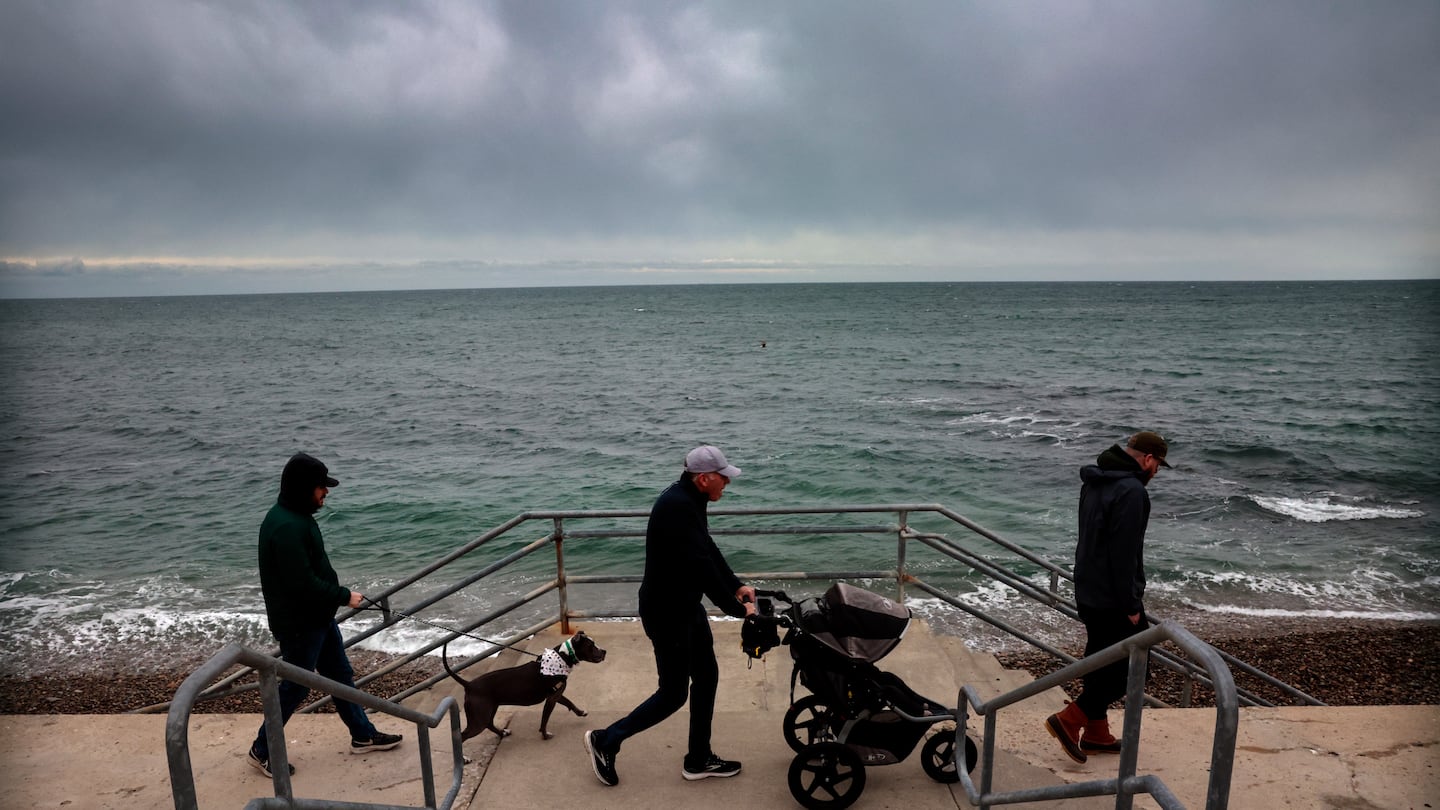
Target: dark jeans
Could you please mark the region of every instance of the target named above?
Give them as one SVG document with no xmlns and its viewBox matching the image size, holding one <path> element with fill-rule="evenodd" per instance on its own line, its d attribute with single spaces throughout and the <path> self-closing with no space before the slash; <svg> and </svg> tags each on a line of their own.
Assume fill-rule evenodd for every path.
<svg viewBox="0 0 1440 810">
<path fill-rule="evenodd" d="M 657 725 L 684 706 L 688 695 L 690 706 L 690 721 L 687 762 L 700 763 L 711 755 L 710 741 L 719 674 L 709 622 L 702 611 L 697 610 L 692 620 L 678 626 L 668 623 L 662 627 L 642 617 L 642 623 L 654 649 L 658 679 L 658 690 L 627 715 L 598 734 L 595 743 L 606 751 L 617 752 L 624 740 Z"/>
<path fill-rule="evenodd" d="M 277 635 L 282 658 L 286 662 L 352 687 L 354 674 L 343 645 L 343 639 L 337 624 L 332 620 L 328 625 L 310 630 L 285 632 Z M 333 702 L 338 714 L 349 730 L 352 739 L 368 740 L 378 732 L 360 706 L 337 699 Z M 287 722 L 309 693 L 309 688 L 287 680 L 281 680 L 278 689 L 282 715 L 282 723 Z M 269 760 L 265 725 L 263 721 L 253 747 L 261 759 Z"/>
<path fill-rule="evenodd" d="M 1082 680 L 1083 690 L 1075 702 L 1090 720 L 1104 719 L 1109 705 L 1125 696 L 1128 673 L 1128 658 L 1085 675 Z M 1084 653 L 1087 657 L 1149 628 L 1142 610 L 1140 622 L 1132 624 L 1124 611 L 1097 610 L 1080 606 L 1079 616 L 1087 631 L 1087 641 Z"/>
</svg>

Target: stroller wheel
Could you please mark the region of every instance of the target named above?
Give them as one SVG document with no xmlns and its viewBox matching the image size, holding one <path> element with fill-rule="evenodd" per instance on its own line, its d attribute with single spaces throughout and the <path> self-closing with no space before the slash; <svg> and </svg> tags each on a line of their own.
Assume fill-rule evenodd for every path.
<svg viewBox="0 0 1440 810">
<path fill-rule="evenodd" d="M 864 766 L 858 754 L 845 745 L 835 742 L 823 742 L 807 747 L 794 757 L 788 771 L 788 784 L 793 798 L 804 807 L 814 810 L 825 808 L 836 810 L 848 807 L 856 801 L 863 791 L 866 780 Z"/>
<path fill-rule="evenodd" d="M 921 764 L 927 775 L 934 780 L 941 783 L 954 783 L 959 781 L 956 759 L 956 734 L 953 728 L 942 731 L 930 737 L 923 746 L 921 754 Z M 978 751 L 974 743 L 966 736 L 965 744 L 966 773 L 972 772 L 978 759 Z"/>
<path fill-rule="evenodd" d="M 793 703 L 785 714 L 783 721 L 783 730 L 787 744 L 796 752 L 801 752 L 809 745 L 833 738 L 829 728 L 830 710 L 816 695 L 808 695 Z"/>
</svg>

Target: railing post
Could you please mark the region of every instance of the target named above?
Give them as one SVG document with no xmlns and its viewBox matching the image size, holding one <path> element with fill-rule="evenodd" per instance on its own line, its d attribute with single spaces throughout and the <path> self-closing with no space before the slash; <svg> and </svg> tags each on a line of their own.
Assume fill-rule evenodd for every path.
<svg viewBox="0 0 1440 810">
<path fill-rule="evenodd" d="M 274 669 L 266 668 L 259 671 L 259 679 L 268 749 L 268 763 L 272 772 L 272 781 L 276 797 L 288 799 L 293 799 L 293 791 L 289 769 L 288 754 L 285 744 L 285 734 L 282 710 L 278 689 L 280 679 Z"/>
<path fill-rule="evenodd" d="M 1132 810 L 1134 794 L 1125 788 L 1127 781 L 1136 775 L 1138 764 L 1138 753 L 1141 729 L 1141 712 L 1144 702 L 1144 692 L 1150 649 L 1136 644 L 1129 649 L 1127 687 L 1117 779 L 1116 810 Z"/>
<path fill-rule="evenodd" d="M 906 555 L 907 546 L 906 542 L 908 511 L 900 510 L 897 514 L 898 518 L 897 541 L 897 604 L 903 605 L 905 601 Z"/>
<path fill-rule="evenodd" d="M 570 614 L 568 608 L 568 590 L 564 564 L 563 544 L 564 540 L 563 518 L 556 517 L 553 522 L 555 526 L 552 535 L 556 557 L 556 578 L 560 612 L 561 635 L 569 636 L 573 632 L 570 626 Z"/>
<path fill-rule="evenodd" d="M 426 808 L 437 808 L 432 757 L 432 750 L 430 742 L 429 726 L 423 723 L 416 723 L 417 748 L 419 749 L 422 774 L 423 796 Z"/>
</svg>

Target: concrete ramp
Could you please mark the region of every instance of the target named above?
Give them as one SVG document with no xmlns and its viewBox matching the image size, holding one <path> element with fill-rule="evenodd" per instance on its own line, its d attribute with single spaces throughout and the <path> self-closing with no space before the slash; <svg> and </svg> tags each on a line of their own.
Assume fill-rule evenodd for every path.
<svg viewBox="0 0 1440 810">
<path fill-rule="evenodd" d="M 790 705 L 792 661 L 787 647 L 776 648 L 761 661 L 750 662 L 740 649 L 738 621 L 718 621 L 712 624 L 722 676 L 712 736 L 713 749 L 722 756 L 743 761 L 744 769 L 738 777 L 687 782 L 680 777 L 690 716 L 685 708 L 660 725 L 626 742 L 616 762 L 621 784 L 606 788 L 594 777 L 580 739 L 585 730 L 602 727 L 625 715 L 655 690 L 656 678 L 650 645 L 635 622 L 591 622 L 578 625 L 610 652 L 605 664 L 580 666 L 572 675 L 566 694 L 590 714 L 583 719 L 557 709 L 549 728 L 557 737 L 546 742 L 538 735 L 539 706 L 514 711 L 509 725 L 513 735 L 500 743 L 472 801 L 472 808 L 566 806 L 609 807 L 684 807 L 691 810 L 798 807 L 788 789 L 788 770 L 794 755 L 783 738 L 783 715 Z M 994 689 L 1016 675 L 1000 669 L 992 656 L 976 656 L 957 639 L 933 635 L 922 622 L 913 622 L 904 642 L 880 664 L 921 694 L 946 705 L 954 703 L 959 691 L 955 662 L 978 662 L 975 676 Z M 936 783 L 921 770 L 919 748 L 899 764 L 866 768 L 866 785 L 856 808 L 953 808 L 969 806 L 960 787 Z M 997 768 L 997 788 L 1005 789 L 1062 782 L 1051 772 L 1005 753 Z M 1049 808 L 1113 808 L 1113 800 L 1086 799 L 1048 803 Z M 1056 691 L 1033 699 L 1053 711 L 1064 700 Z M 560 643 L 557 635 L 536 640 L 542 646 Z M 797 696 L 809 693 L 797 686 Z"/>
</svg>

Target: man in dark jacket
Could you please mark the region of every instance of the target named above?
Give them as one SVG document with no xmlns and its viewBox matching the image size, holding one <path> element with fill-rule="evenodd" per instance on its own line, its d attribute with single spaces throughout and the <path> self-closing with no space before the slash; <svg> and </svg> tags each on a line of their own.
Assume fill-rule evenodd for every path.
<svg viewBox="0 0 1440 810">
<path fill-rule="evenodd" d="M 613 763 L 624 740 L 659 723 L 683 707 L 689 693 L 690 725 L 687 751 L 681 773 L 686 780 L 735 776 L 741 769 L 741 763 L 720 758 L 710 748 L 712 720 L 719 675 L 709 623 L 702 601 L 702 595 L 729 615 L 739 618 L 754 612 L 754 589 L 738 580 L 708 532 L 707 504 L 721 499 L 725 486 L 740 473 L 716 446 L 700 446 L 687 453 L 683 476 L 660 495 L 652 509 L 646 532 L 646 562 L 639 594 L 639 612 L 643 627 L 653 646 L 659 683 L 657 691 L 625 717 L 605 729 L 585 732 L 584 743 L 597 778 L 605 785 L 619 784 Z"/>
<path fill-rule="evenodd" d="M 268 512 L 259 531 L 259 567 L 268 623 L 285 661 L 353 688 L 353 670 L 344 649 L 343 639 L 333 616 L 341 606 L 359 608 L 364 596 L 341 585 L 326 553 L 321 532 L 313 516 L 323 505 L 330 488 L 338 484 L 321 461 L 299 452 L 288 461 L 282 473 L 280 495 Z M 358 705 L 335 699 L 336 711 L 351 733 L 351 753 L 390 750 L 400 744 L 401 736 L 379 732 Z M 278 687 L 283 721 L 287 721 L 309 693 L 309 688 L 283 679 Z M 266 726 L 262 724 L 247 757 L 253 767 L 271 777 Z"/>
<path fill-rule="evenodd" d="M 1146 584 L 1143 568 L 1143 543 L 1151 506 L 1146 486 L 1162 466 L 1167 467 L 1168 442 L 1158 434 L 1144 430 L 1129 437 L 1125 447 L 1112 446 L 1097 458 L 1097 463 L 1082 468 L 1077 550 L 1074 571 L 1077 608 L 1087 634 L 1086 657 L 1147 629 L 1142 600 Z M 1120 753 L 1120 744 L 1108 730 L 1107 706 L 1125 695 L 1128 663 L 1122 660 L 1084 676 L 1082 693 L 1075 702 L 1046 720 L 1046 729 L 1059 740 L 1067 755 L 1078 762 L 1086 762 L 1087 753 Z"/>
</svg>

